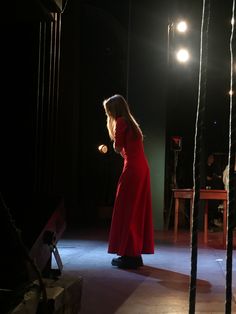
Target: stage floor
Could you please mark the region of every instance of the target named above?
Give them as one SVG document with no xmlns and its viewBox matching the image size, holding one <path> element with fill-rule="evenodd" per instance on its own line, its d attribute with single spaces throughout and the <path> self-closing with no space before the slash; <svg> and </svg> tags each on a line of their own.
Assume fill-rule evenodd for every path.
<svg viewBox="0 0 236 314">
<path fill-rule="evenodd" d="M 57 245 L 63 264 L 63 273 L 83 277 L 82 300 L 81 310 L 82 314 L 160 314 L 164 313 L 177 314 L 189 313 L 189 288 L 191 264 L 190 236 L 188 231 L 179 231 L 178 243 L 173 242 L 174 236 L 172 231 L 155 231 L 155 255 L 143 255 L 144 266 L 137 270 L 121 270 L 111 265 L 111 259 L 116 256 L 107 253 L 108 228 L 101 228 L 78 228 L 78 230 L 67 230 Z M 208 244 L 203 245 L 203 233 L 199 231 L 198 250 L 197 283 L 195 313 L 225 313 L 226 285 L 225 277 L 226 273 L 226 251 L 222 246 L 222 232 L 209 233 Z M 232 313 L 236 313 L 236 265 L 236 255 L 233 251 L 232 286 Z"/>
</svg>

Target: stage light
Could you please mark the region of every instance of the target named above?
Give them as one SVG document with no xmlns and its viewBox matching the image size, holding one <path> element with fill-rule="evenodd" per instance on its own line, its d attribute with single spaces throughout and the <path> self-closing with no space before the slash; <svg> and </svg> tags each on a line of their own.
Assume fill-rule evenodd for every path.
<svg viewBox="0 0 236 314">
<path fill-rule="evenodd" d="M 169 22 L 168 25 L 168 29 L 167 36 L 168 34 L 167 43 L 167 64 L 168 66 L 174 64 L 173 61 L 173 57 L 175 53 L 176 49 L 179 45 L 184 45 L 184 43 L 186 39 L 186 34 L 188 31 L 189 27 L 188 23 L 184 20 L 178 20 L 178 22 Z M 189 58 L 189 52 L 186 50 L 182 50 L 178 52 L 176 57 L 177 61 L 181 63 L 185 63 Z"/>
<path fill-rule="evenodd" d="M 181 63 L 184 63 L 188 61 L 189 59 L 189 53 L 187 49 L 179 49 L 181 50 L 177 51 L 176 56 L 177 60 Z"/>
<path fill-rule="evenodd" d="M 181 33 L 185 33 L 187 31 L 188 27 L 186 22 L 184 21 L 179 21 L 181 22 L 177 23 L 176 27 L 177 31 Z"/>
<path fill-rule="evenodd" d="M 105 154 L 108 152 L 108 147 L 106 145 L 102 144 L 98 146 L 98 149 L 100 153 Z"/>
<path fill-rule="evenodd" d="M 234 93 L 234 91 L 232 90 L 231 91 L 230 89 L 229 94 L 231 97 Z"/>
</svg>

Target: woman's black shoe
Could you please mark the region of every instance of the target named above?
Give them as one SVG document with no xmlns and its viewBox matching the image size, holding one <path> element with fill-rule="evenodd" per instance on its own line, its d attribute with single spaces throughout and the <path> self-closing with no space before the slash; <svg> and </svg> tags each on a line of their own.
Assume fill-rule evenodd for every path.
<svg viewBox="0 0 236 314">
<path fill-rule="evenodd" d="M 122 257 L 117 257 L 119 258 L 113 258 L 111 262 L 111 263 L 113 266 L 117 266 L 121 263 L 122 259 Z"/>
<path fill-rule="evenodd" d="M 113 258 L 111 263 L 113 266 L 117 266 L 118 268 L 129 269 L 136 269 L 141 266 L 143 266 L 143 261 L 141 256 L 134 257 L 124 256 L 120 256 L 122 257 L 114 258 Z"/>
</svg>

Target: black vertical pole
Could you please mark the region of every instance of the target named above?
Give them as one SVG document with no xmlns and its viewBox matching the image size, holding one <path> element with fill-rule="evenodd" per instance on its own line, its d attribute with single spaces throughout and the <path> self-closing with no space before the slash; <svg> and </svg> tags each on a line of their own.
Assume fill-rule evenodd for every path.
<svg viewBox="0 0 236 314">
<path fill-rule="evenodd" d="M 208 26 L 209 26 L 210 0 L 203 0 L 202 17 L 201 30 L 200 53 L 199 79 L 198 92 L 198 103 L 196 116 L 195 133 L 194 158 L 193 171 L 194 191 L 193 195 L 192 216 L 191 243 L 191 272 L 189 292 L 189 313 L 191 314 L 195 313 L 196 294 L 197 276 L 198 233 L 198 217 L 200 201 L 200 194 L 201 182 L 200 178 L 201 166 L 200 164 L 202 151 L 202 140 L 205 111 L 206 87 L 207 77 L 206 73 L 207 63 L 207 48 L 205 45 L 203 50 L 203 43 L 206 42 L 207 44 Z"/>
<path fill-rule="evenodd" d="M 234 215 L 235 207 L 235 196 L 234 175 L 235 163 L 236 141 L 236 118 L 235 97 L 233 97 L 234 90 L 235 86 L 233 78 L 234 74 L 234 57 L 233 53 L 234 49 L 233 45 L 234 41 L 234 23 L 232 23 L 231 35 L 230 40 L 230 63 L 231 67 L 230 76 L 230 106 L 229 129 L 229 154 L 228 158 L 229 172 L 229 186 L 227 208 L 227 245 L 226 268 L 226 289 L 225 312 L 226 314 L 230 314 L 232 305 L 232 263 L 233 241 L 233 232 L 235 225 L 235 213 Z M 233 0 L 232 5 L 232 20 L 234 22 L 235 0 Z"/>
</svg>

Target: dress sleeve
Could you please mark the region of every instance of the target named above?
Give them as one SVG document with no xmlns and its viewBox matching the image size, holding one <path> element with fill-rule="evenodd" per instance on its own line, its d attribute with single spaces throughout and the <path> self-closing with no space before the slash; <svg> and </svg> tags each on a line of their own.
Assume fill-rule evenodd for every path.
<svg viewBox="0 0 236 314">
<path fill-rule="evenodd" d="M 115 138 L 115 142 L 114 140 L 115 147 L 119 147 L 122 148 L 124 147 L 127 127 L 127 125 L 126 121 L 122 118 L 118 118 L 116 123 Z"/>
</svg>

